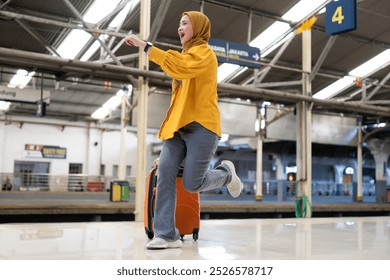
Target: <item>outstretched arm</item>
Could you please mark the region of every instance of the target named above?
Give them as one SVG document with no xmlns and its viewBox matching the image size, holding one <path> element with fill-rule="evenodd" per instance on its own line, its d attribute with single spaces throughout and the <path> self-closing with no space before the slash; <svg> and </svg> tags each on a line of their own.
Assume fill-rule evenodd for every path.
<svg viewBox="0 0 390 280">
<path fill-rule="evenodd" d="M 142 49 L 143 50 L 146 46 L 147 44 L 148 43 L 142 40 L 137 36 L 133 34 L 131 34 L 125 38 L 125 43 L 130 46 L 134 46 Z M 148 50 L 147 54 L 149 55 L 151 48 L 151 46 Z"/>
</svg>

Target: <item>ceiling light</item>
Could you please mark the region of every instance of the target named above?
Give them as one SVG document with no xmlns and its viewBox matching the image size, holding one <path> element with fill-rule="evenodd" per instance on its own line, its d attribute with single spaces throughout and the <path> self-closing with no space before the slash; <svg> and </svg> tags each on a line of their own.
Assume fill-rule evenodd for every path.
<svg viewBox="0 0 390 280">
<path fill-rule="evenodd" d="M 94 2 L 85 14 L 83 18 L 83 20 L 89 23 L 94 23 L 94 24 L 98 22 L 112 11 L 113 11 L 120 1 L 121 0 L 113 0 L 109 1 L 105 0 L 95 0 Z"/>
<path fill-rule="evenodd" d="M 107 116 L 113 111 L 117 109 L 122 102 L 123 95 L 124 96 L 130 96 L 132 93 L 132 89 L 133 89 L 132 85 L 128 85 L 126 86 L 125 86 L 121 89 L 117 91 L 115 95 L 113 96 L 91 115 L 92 118 L 99 119 L 103 119 Z"/>
<path fill-rule="evenodd" d="M 344 77 L 331 84 L 325 88 L 313 95 L 313 98 L 320 99 L 327 99 L 332 97 L 344 90 L 353 84 L 354 84 L 355 78 L 348 76 L 344 76 Z"/>
<path fill-rule="evenodd" d="M 22 69 L 19 69 L 15 75 L 13 77 L 8 85 L 8 87 L 12 88 L 16 88 L 17 87 L 21 89 L 22 89 L 28 84 L 31 79 L 35 74 L 35 72 L 34 71 L 30 72 L 27 71 Z"/>
<path fill-rule="evenodd" d="M 293 32 L 289 33 L 283 38 L 278 38 L 290 29 L 290 25 L 288 23 L 277 21 L 271 25 L 263 32 L 249 43 L 250 46 L 260 48 L 261 52 L 261 57 L 265 57 L 282 44 L 292 36 L 293 36 Z M 325 0 L 301 0 L 287 12 L 281 18 L 294 22 L 298 22 L 305 18 L 317 8 L 321 5 L 327 1 Z M 222 81 L 227 77 L 233 73 L 238 67 L 234 68 L 235 67 L 229 66 L 233 69 L 229 69 L 224 63 L 218 68 L 218 83 Z"/>
<path fill-rule="evenodd" d="M 82 30 L 78 30 L 74 29 L 68 35 L 62 42 L 58 48 L 57 49 L 58 54 L 60 54 L 62 58 L 74 59 L 79 52 L 87 43 L 92 36 L 86 32 Z"/>
<path fill-rule="evenodd" d="M 364 63 L 349 72 L 349 76 L 345 76 L 316 93 L 312 97 L 319 99 L 327 99 L 332 97 L 351 86 L 355 83 L 355 77 L 363 77 L 368 76 L 381 69 L 386 64 L 390 63 L 390 48 L 381 53 Z"/>
<path fill-rule="evenodd" d="M 57 49 L 57 51 L 62 57 L 70 59 L 74 59 L 81 49 L 85 46 L 92 36 L 88 33 L 82 30 L 72 30 L 59 46 Z M 86 22 L 94 24 L 103 18 L 116 8 L 120 0 L 111 1 L 101 0 L 96 0 L 93 4 L 84 15 L 83 20 Z M 100 42 L 94 42 L 90 49 L 84 54 L 81 60 L 84 61 L 88 60 L 92 55 L 100 46 Z M 117 24 L 124 19 L 120 17 L 126 16 L 126 12 L 124 15 L 122 10 L 113 21 L 118 18 L 114 23 L 110 24 L 110 27 L 115 27 L 115 24 Z M 108 36 L 100 36 L 101 41 L 105 41 Z M 128 6 L 135 4 L 133 3 L 129 3 Z"/>
<path fill-rule="evenodd" d="M 9 102 L 4 101 L 0 101 L 0 111 L 7 111 L 9 108 L 11 103 Z"/>
<path fill-rule="evenodd" d="M 129 2 L 121 11 L 111 22 L 109 25 L 109 26 L 114 28 L 121 25 L 126 17 L 130 9 L 134 6 L 139 3 L 139 0 L 131 0 L 133 1 L 129 1 Z"/>
<path fill-rule="evenodd" d="M 121 104 L 122 98 L 116 95 L 114 96 L 113 96 L 107 101 L 102 105 L 102 107 L 107 109 L 111 111 L 114 110 Z"/>
<path fill-rule="evenodd" d="M 260 48 L 261 52 L 261 57 L 265 57 L 286 40 L 288 39 L 287 36 L 284 40 L 280 40 L 278 44 L 273 45 L 271 48 L 267 49 L 268 46 L 272 45 L 274 41 L 278 38 L 278 36 L 284 33 L 289 30 L 290 26 L 286 23 L 282 22 L 275 22 L 270 26 L 263 32 L 252 41 L 251 40 L 250 46 Z M 266 50 L 265 52 L 263 51 Z"/>
<path fill-rule="evenodd" d="M 289 20 L 293 22 L 298 22 L 302 20 L 315 10 L 317 8 L 321 5 L 327 1 L 325 0 L 301 0 L 287 12 L 281 17 L 284 19 Z"/>
<path fill-rule="evenodd" d="M 101 107 L 95 111 L 91 116 L 92 118 L 97 119 L 103 119 L 110 114 L 110 110 L 106 108 Z"/>
<path fill-rule="evenodd" d="M 363 77 L 368 76 L 374 72 L 378 71 L 382 66 L 390 62 L 390 49 L 387 49 L 381 53 L 349 72 L 349 75 L 359 77 Z"/>
<path fill-rule="evenodd" d="M 223 81 L 224 80 L 233 72 L 237 70 L 240 66 L 235 64 L 226 63 L 222 63 L 218 68 L 218 77 L 217 79 L 218 83 Z"/>
</svg>

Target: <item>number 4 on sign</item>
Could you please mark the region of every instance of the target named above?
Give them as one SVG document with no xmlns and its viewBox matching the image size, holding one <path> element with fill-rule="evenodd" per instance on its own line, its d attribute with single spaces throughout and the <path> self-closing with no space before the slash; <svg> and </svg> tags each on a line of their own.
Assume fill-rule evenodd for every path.
<svg viewBox="0 0 390 280">
<path fill-rule="evenodd" d="M 342 10 L 342 6 L 338 6 L 340 7 L 337 7 L 332 17 L 332 22 L 338 22 L 338 24 L 342 24 L 342 22 L 344 19 L 343 13 Z"/>
</svg>

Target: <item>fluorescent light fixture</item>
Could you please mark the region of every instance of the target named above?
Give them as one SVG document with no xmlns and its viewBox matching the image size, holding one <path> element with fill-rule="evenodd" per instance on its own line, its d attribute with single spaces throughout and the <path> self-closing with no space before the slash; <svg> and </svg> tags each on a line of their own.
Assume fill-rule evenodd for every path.
<svg viewBox="0 0 390 280">
<path fill-rule="evenodd" d="M 259 132 L 260 128 L 260 123 L 259 119 L 256 119 L 255 122 L 255 131 L 258 132 Z"/>
<path fill-rule="evenodd" d="M 261 56 L 264 57 L 266 56 L 291 37 L 293 34 L 292 32 L 278 42 L 276 44 L 275 40 L 290 29 L 289 24 L 282 22 L 277 21 L 271 25 L 263 32 L 253 40 L 250 44 L 251 46 L 260 48 L 262 51 Z M 318 7 L 326 1 L 324 0 L 301 0 L 294 6 L 282 16 L 282 18 L 293 22 L 298 22 L 303 19 Z M 272 45 L 275 41 L 275 45 L 267 49 L 267 47 Z M 266 50 L 265 52 L 262 50 Z"/>
<path fill-rule="evenodd" d="M 89 23 L 94 23 L 94 24 L 98 22 L 112 11 L 113 11 L 120 1 L 121 0 L 109 0 L 111 1 L 103 0 L 95 0 L 94 2 L 85 14 L 83 18 L 83 20 Z"/>
<path fill-rule="evenodd" d="M 61 57 L 69 59 L 74 59 L 79 52 L 87 43 L 91 37 L 91 35 L 86 32 L 82 30 L 77 30 L 75 29 L 71 31 L 70 32 L 66 38 L 65 38 L 57 49 L 57 51 L 61 56 Z"/>
<path fill-rule="evenodd" d="M 218 74 L 217 81 L 218 83 L 223 81 L 224 80 L 235 71 L 240 67 L 239 65 L 227 63 L 224 63 L 220 65 L 218 69 Z"/>
<path fill-rule="evenodd" d="M 270 44 L 276 39 L 276 34 L 281 34 L 289 29 L 289 25 L 287 23 L 281 22 L 276 22 L 272 24 L 258 36 L 253 40 L 250 43 L 251 46 L 260 48 L 261 50 L 265 48 Z"/>
<path fill-rule="evenodd" d="M 279 37 L 290 29 L 290 27 L 288 23 L 281 22 L 277 21 L 271 25 L 263 32 L 249 43 L 250 46 L 260 48 L 261 52 L 261 57 L 265 57 L 282 44 L 292 36 L 293 36 L 293 32 L 287 35 L 282 39 L 277 42 L 275 42 Z M 303 19 L 327 0 L 301 0 L 294 6 L 282 16 L 282 18 L 293 22 L 298 22 Z M 233 73 L 236 69 L 232 68 L 232 70 L 222 64 L 219 68 L 218 73 L 218 82 L 220 82 Z"/>
<path fill-rule="evenodd" d="M 57 49 L 57 51 L 62 57 L 70 59 L 74 59 L 79 52 L 86 44 L 92 36 L 88 33 L 82 30 L 73 29 L 63 41 Z M 116 8 L 120 0 L 113 0 L 109 1 L 103 0 L 95 0 L 95 1 L 85 14 L 83 18 L 84 21 L 90 23 L 94 24 L 103 18 Z M 81 60 L 88 60 L 92 55 L 100 46 L 99 42 L 95 42 L 91 48 L 82 58 Z M 105 40 L 105 37 L 101 36 L 100 39 Z"/>
<path fill-rule="evenodd" d="M 114 19 L 110 22 L 109 27 L 114 28 L 122 24 L 129 11 L 132 6 L 136 5 L 139 1 L 140 0 L 133 0 L 128 3 L 117 15 Z M 89 60 L 94 53 L 99 49 L 101 45 L 98 41 L 95 41 L 85 54 L 81 57 L 80 61 L 85 61 Z M 92 18 L 87 12 L 86 17 L 86 18 L 95 22 L 97 22 L 101 19 Z M 109 36 L 104 34 L 99 37 L 101 41 L 105 42 L 109 37 Z M 104 1 L 105 5 L 107 1 Z M 113 9 L 114 9 L 116 5 L 112 8 Z"/>
<path fill-rule="evenodd" d="M 0 111 L 7 111 L 9 108 L 11 103 L 9 102 L 4 101 L 0 101 Z"/>
<path fill-rule="evenodd" d="M 116 109 L 121 103 L 121 100 L 122 98 L 116 95 L 114 96 L 113 96 L 106 102 L 102 105 L 102 107 L 107 109 L 111 111 Z"/>
<path fill-rule="evenodd" d="M 313 98 L 320 99 L 325 99 L 330 98 L 354 84 L 355 78 L 349 76 L 345 76 L 341 79 L 340 79 L 313 95 Z"/>
<path fill-rule="evenodd" d="M 384 65 L 390 62 L 390 49 L 387 49 L 381 53 L 349 72 L 349 75 L 359 77 L 364 77 L 369 75 L 377 71 Z"/>
<path fill-rule="evenodd" d="M 99 119 L 103 119 L 107 116 L 113 111 L 115 110 L 121 105 L 123 96 L 130 95 L 131 95 L 132 91 L 132 85 L 128 85 L 128 89 L 126 90 L 122 89 L 118 90 L 114 96 L 113 96 L 91 115 L 92 118 Z"/>
<path fill-rule="evenodd" d="M 101 107 L 95 111 L 91 116 L 92 118 L 97 119 L 103 119 L 110 114 L 110 110 L 106 108 Z"/>
<path fill-rule="evenodd" d="M 138 1 L 140 0 L 131 0 L 133 1 L 129 1 L 129 2 L 117 15 L 111 22 L 109 25 L 109 27 L 113 27 L 114 28 L 121 25 L 126 17 L 130 9 L 140 2 Z"/>
<path fill-rule="evenodd" d="M 21 69 L 19 69 L 15 75 L 13 77 L 8 85 L 8 87 L 12 88 L 16 88 L 17 87 L 21 89 L 23 89 L 29 82 L 34 75 L 36 73 L 33 71 L 29 73 L 28 71 Z"/>
<path fill-rule="evenodd" d="M 379 70 L 386 64 L 390 63 L 390 48 L 381 53 L 364 63 L 354 69 L 348 73 L 351 76 L 345 76 L 313 95 L 313 98 L 322 99 L 327 99 L 332 97 L 336 95 L 342 91 L 353 85 L 355 81 L 355 77 L 364 77 L 372 74 Z"/>
<path fill-rule="evenodd" d="M 284 19 L 289 20 L 294 22 L 298 22 L 305 18 L 308 15 L 322 4 L 326 2 L 326 0 L 301 0 L 287 12 L 281 17 Z"/>
</svg>

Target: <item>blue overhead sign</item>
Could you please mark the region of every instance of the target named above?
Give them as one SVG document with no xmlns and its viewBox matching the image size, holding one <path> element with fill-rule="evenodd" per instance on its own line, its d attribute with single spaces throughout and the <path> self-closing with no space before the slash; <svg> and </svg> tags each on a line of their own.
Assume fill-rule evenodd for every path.
<svg viewBox="0 0 390 280">
<path fill-rule="evenodd" d="M 336 2 L 331 2 L 326 5 L 326 16 L 325 14 L 326 22 L 326 33 L 333 35 L 353 30 L 355 30 L 357 25 L 357 15 L 356 0 L 340 0 Z"/>
<path fill-rule="evenodd" d="M 219 62 L 224 63 L 229 63 L 236 64 L 253 68 L 259 68 L 260 65 L 258 63 L 261 57 L 260 54 L 260 49 L 245 44 L 241 44 L 233 42 L 224 41 L 224 40 L 210 38 L 209 43 L 210 46 L 214 51 L 216 55 Z"/>
</svg>

